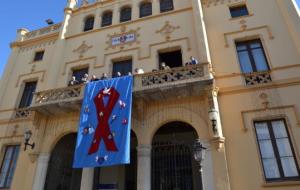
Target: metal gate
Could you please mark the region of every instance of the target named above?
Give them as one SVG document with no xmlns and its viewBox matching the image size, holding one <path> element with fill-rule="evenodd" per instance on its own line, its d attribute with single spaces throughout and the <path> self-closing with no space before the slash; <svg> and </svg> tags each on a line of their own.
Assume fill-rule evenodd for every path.
<svg viewBox="0 0 300 190">
<path fill-rule="evenodd" d="M 191 150 L 189 145 L 181 142 L 166 141 L 168 142 L 154 142 L 152 146 L 152 155 L 151 153 L 152 160 L 151 164 L 152 170 L 152 179 L 151 190 L 193 190 L 193 182 L 192 161 L 192 157 Z"/>
<path fill-rule="evenodd" d="M 46 180 L 44 190 L 80 190 L 81 179 L 82 169 L 73 169 L 72 166 L 75 147 L 76 141 L 76 134 L 70 134 L 63 137 L 56 145 L 51 154 L 51 157 L 49 163 Z"/>
</svg>

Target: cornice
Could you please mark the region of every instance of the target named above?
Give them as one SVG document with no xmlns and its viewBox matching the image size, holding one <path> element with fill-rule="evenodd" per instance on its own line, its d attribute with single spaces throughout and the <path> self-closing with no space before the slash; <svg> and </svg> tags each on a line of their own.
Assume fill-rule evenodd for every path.
<svg viewBox="0 0 300 190">
<path fill-rule="evenodd" d="M 39 37 L 33 39 L 27 40 L 20 42 L 12 42 L 10 45 L 11 48 L 19 47 L 23 46 L 30 45 L 41 42 L 42 41 L 48 40 L 57 39 L 59 35 L 59 32 L 55 32 L 57 33 L 54 33 L 47 35 Z"/>
<path fill-rule="evenodd" d="M 203 6 L 207 8 L 211 6 L 216 6 L 224 4 L 234 3 L 239 2 L 244 2 L 241 0 L 202 0 L 202 2 Z"/>
</svg>

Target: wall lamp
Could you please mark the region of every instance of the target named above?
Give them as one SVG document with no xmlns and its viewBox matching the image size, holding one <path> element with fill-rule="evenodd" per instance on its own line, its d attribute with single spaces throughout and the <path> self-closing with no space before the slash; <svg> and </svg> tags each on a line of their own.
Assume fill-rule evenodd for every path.
<svg viewBox="0 0 300 190">
<path fill-rule="evenodd" d="M 30 149 L 34 149 L 35 145 L 34 141 L 33 143 L 29 143 L 30 138 L 31 140 L 32 135 L 32 131 L 28 129 L 26 129 L 24 133 L 24 137 L 25 143 L 24 141 L 25 148 L 24 146 L 24 151 L 26 151 L 28 145 L 29 146 L 32 148 Z"/>
<path fill-rule="evenodd" d="M 212 108 L 213 109 L 209 110 L 208 115 L 209 113 L 209 118 L 212 123 L 212 127 L 214 135 L 218 135 L 217 123 L 218 115 L 218 111 L 216 109 Z"/>
</svg>

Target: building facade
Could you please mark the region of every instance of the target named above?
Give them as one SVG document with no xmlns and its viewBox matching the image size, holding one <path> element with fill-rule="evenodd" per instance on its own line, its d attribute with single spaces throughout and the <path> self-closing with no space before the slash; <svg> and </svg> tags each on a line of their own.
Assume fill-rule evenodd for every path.
<svg viewBox="0 0 300 190">
<path fill-rule="evenodd" d="M 1 81 L 0 92 L 0 158 L 1 162 L 0 181 L 0 189 L 25 190 L 52 190 L 56 189 L 81 190 L 99 189 L 140 190 L 245 190 L 274 189 L 295 190 L 300 188 L 300 114 L 300 24 L 299 13 L 294 0 L 119 0 L 97 0 L 93 2 L 72 0 L 68 0 L 64 13 L 64 21 L 33 31 L 18 29 L 16 40 L 11 43 L 11 54 Z M 73 75 L 79 82 L 85 73 L 100 77 L 105 72 L 110 77 L 115 77 L 118 71 L 125 76 L 130 72 L 134 74 L 134 80 L 131 143 L 131 163 L 128 165 L 100 168 L 72 169 L 72 165 L 81 105 L 85 84 L 68 85 Z M 198 138 L 206 149 L 206 156 L 202 162 L 202 175 L 194 158 L 193 144 Z M 141 68 L 146 72 L 142 74 L 134 73 L 135 68 Z M 24 133 L 30 136 L 25 147 Z M 198 61 L 191 62 L 190 57 L 195 57 Z M 168 68 L 163 67 L 164 62 Z"/>
</svg>

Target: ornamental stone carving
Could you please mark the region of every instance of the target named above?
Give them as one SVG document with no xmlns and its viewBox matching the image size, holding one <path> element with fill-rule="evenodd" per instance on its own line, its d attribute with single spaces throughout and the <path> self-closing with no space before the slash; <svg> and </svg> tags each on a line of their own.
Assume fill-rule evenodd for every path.
<svg viewBox="0 0 300 190">
<path fill-rule="evenodd" d="M 156 31 L 156 33 L 160 33 L 160 34 L 164 35 L 166 40 L 170 40 L 171 38 L 171 34 L 176 30 L 180 28 L 180 26 L 175 26 L 171 25 L 169 21 L 166 21 L 164 26 L 159 30 Z"/>
<path fill-rule="evenodd" d="M 87 45 L 85 41 L 83 41 L 81 45 L 77 48 L 73 50 L 74 53 L 78 53 L 79 54 L 79 58 L 83 58 L 85 53 L 94 46 L 91 46 Z"/>
</svg>

